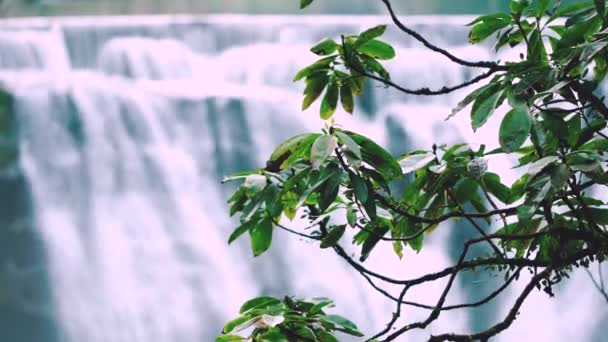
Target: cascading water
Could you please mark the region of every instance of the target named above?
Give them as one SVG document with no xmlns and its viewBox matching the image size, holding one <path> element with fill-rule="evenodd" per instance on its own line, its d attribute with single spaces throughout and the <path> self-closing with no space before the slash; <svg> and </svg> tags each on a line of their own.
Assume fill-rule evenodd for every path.
<svg viewBox="0 0 608 342">
<path fill-rule="evenodd" d="M 316 109 L 299 113 L 301 85 L 290 82 L 295 72 L 315 58 L 306 49 L 320 37 L 358 31 L 385 20 L 381 18 L 216 16 L 212 17 L 141 17 L 78 19 L 8 19 L 0 24 L 0 79 L 16 98 L 13 132 L 18 159 L 0 175 L 0 189 L 5 197 L 0 220 L 7 228 L 1 237 L 0 322 L 0 336 L 11 342 L 180 342 L 211 341 L 244 300 L 259 294 L 335 297 L 339 311 L 347 313 L 368 333 L 384 325 L 393 307 L 374 293 L 361 278 L 333 255 L 277 231 L 270 253 L 252 260 L 246 240 L 228 248 L 226 241 L 233 225 L 224 202 L 232 187 L 218 184 L 224 174 L 258 168 L 274 147 L 288 136 L 321 128 Z M 395 153 L 463 140 L 476 144 L 496 135 L 497 119 L 472 136 L 466 119 L 442 122 L 463 93 L 437 98 L 412 98 L 369 84 L 366 95 L 358 104 L 356 120 L 341 112 L 337 117 L 342 125 L 379 139 Z M 598 320 L 590 309 L 598 295 L 590 291 L 577 295 L 574 285 L 563 289 L 560 302 L 549 302 L 542 294 L 532 298 L 513 328 L 498 339 L 543 341 L 590 340 Z M 474 76 L 476 72 L 453 65 L 391 29 L 388 40 L 397 44 L 399 58 L 388 65 L 396 81 L 410 88 L 456 84 Z M 369 261 L 370 267 L 398 276 L 410 276 L 437 269 L 450 262 L 449 240 L 457 239 L 447 226 L 429 238 L 421 255 L 408 252 L 400 262 L 389 248 L 377 251 Z M 409 22 L 431 40 L 473 60 L 490 56 L 486 47 L 467 47 L 464 18 L 412 18 Z M 510 303 L 506 300 L 495 316 L 444 314 L 438 326 L 457 333 L 473 326 L 493 323 Z M 453 302 L 479 291 L 490 292 L 492 281 L 483 279 L 461 288 L 460 295 L 449 299 Z M 424 292 L 412 292 L 413 300 L 430 302 L 443 284 L 436 284 Z M 406 319 L 411 320 L 425 313 L 408 309 Z M 535 311 L 547 314 L 543 322 L 535 322 Z M 574 298 L 580 304 L 567 307 L 559 304 Z M 498 171 L 507 164 L 497 161 L 490 165 Z M 539 325 L 548 325 L 550 329 L 532 330 Z M 568 320 L 568 325 L 557 325 L 557 320 Z M 598 308 L 606 320 L 606 308 Z"/>
</svg>

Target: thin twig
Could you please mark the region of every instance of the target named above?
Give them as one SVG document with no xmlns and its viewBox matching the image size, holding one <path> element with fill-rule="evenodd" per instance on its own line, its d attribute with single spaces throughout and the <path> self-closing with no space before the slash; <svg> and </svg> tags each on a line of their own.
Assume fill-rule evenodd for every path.
<svg viewBox="0 0 608 342">
<path fill-rule="evenodd" d="M 598 282 L 590 271 L 586 268 L 584 269 L 587 274 L 592 282 L 594 286 L 597 290 L 603 297 L 606 301 L 608 304 L 608 294 L 603 287 L 603 284 L 598 283 Z M 600 275 L 600 280 L 601 278 L 601 273 Z"/>
<path fill-rule="evenodd" d="M 507 70 L 508 67 L 496 64 L 498 63 L 488 61 L 472 62 L 464 60 L 455 56 L 446 50 L 438 47 L 432 44 L 421 35 L 415 31 L 409 28 L 399 19 L 394 10 L 390 1 L 388 0 L 381 0 L 387 8 L 392 20 L 397 27 L 404 32 L 420 42 L 429 49 L 443 55 L 452 61 L 458 64 L 470 67 L 489 68 L 500 70 Z"/>
<path fill-rule="evenodd" d="M 508 328 L 513 322 L 515 320 L 522 305 L 525 300 L 534 288 L 539 284 L 541 280 L 547 278 L 553 270 L 553 268 L 549 267 L 532 278 L 526 286 L 511 308 L 504 320 L 488 329 L 479 333 L 470 335 L 445 334 L 441 335 L 433 336 L 427 341 L 430 342 L 454 341 L 461 342 L 479 340 L 486 341 L 491 337 L 496 335 Z"/>
</svg>

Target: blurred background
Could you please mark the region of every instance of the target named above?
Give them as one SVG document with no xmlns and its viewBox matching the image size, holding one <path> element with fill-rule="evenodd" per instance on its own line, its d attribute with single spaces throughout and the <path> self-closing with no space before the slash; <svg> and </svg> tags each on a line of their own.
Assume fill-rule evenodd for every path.
<svg viewBox="0 0 608 342">
<path fill-rule="evenodd" d="M 280 0 L 176 0 L 170 1 L 156 0 L 4 0 L 8 9 L 8 15 L 60 15 L 143 14 L 192 13 L 204 14 L 209 13 L 284 14 L 291 14 L 300 13 L 294 5 L 294 1 Z M 414 0 L 410 1 L 395 1 L 395 7 L 405 14 L 461 14 L 484 13 L 508 8 L 508 1 L 500 0 L 481 0 L 459 1 L 431 0 Z M 321 1 L 307 10 L 306 14 L 376 14 L 382 11 L 379 1 L 352 0 L 337 0 L 333 1 Z"/>
<path fill-rule="evenodd" d="M 226 241 L 238 220 L 229 218 L 225 203 L 235 186 L 219 184 L 227 174 L 259 168 L 278 143 L 295 134 L 319 130 L 318 105 L 303 113 L 299 110 L 303 85 L 291 81 L 296 71 L 316 60 L 308 48 L 324 37 L 358 32 L 387 21 L 378 0 L 317 0 L 307 11 L 297 11 L 297 0 L 2 0 L 0 27 L 0 81 L 12 98 L 0 100 L 0 341 L 13 342 L 211 342 L 246 299 L 260 295 L 328 296 L 337 300 L 336 312 L 349 316 L 369 335 L 384 326 L 394 308 L 336 256 L 311 244 L 276 231 L 271 251 L 254 260 L 246 237 L 229 247 Z M 353 116 L 340 112 L 335 116 L 338 123 L 376 139 L 396 155 L 438 144 L 470 143 L 497 146 L 498 115 L 474 135 L 465 113 L 447 123 L 443 120 L 470 89 L 437 98 L 409 97 L 369 82 Z M 608 305 L 584 273 L 559 287 L 555 301 L 538 292 L 526 304 L 514 326 L 495 340 L 500 341 L 607 341 Z M 507 0 L 395 0 L 394 5 L 410 26 L 437 44 L 468 60 L 518 59 L 519 50 L 496 57 L 490 45 L 469 46 L 465 24 L 476 14 L 507 9 Z M 420 275 L 454 263 L 463 241 L 473 233 L 472 227 L 461 221 L 442 226 L 427 238 L 421 254 L 408 250 L 400 261 L 389 246 L 378 248 L 367 262 L 368 267 L 401 279 Z M 452 86 L 475 77 L 478 71 L 451 64 L 390 26 L 384 39 L 396 45 L 398 58 L 386 64 L 396 82 L 410 88 Z M 443 314 L 432 333 L 478 331 L 500 320 L 512 303 L 523 282 L 484 308 Z M 502 279 L 473 271 L 460 279 L 449 304 L 478 300 L 498 287 Z M 438 283 L 412 294 L 409 300 L 432 303 L 444 284 Z M 508 160 L 490 160 L 490 170 L 501 174 L 507 183 L 516 179 Z M 408 322 L 424 316 L 424 311 L 407 309 Z M 426 340 L 427 332 L 417 332 L 410 341 Z"/>
</svg>

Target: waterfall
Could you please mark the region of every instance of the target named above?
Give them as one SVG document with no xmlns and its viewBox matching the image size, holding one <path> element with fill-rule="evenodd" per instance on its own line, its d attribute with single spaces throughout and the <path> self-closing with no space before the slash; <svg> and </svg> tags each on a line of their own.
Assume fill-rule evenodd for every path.
<svg viewBox="0 0 608 342">
<path fill-rule="evenodd" d="M 0 210 L 0 223 L 8 227 L 0 240 L 0 315 L 0 332 L 12 342 L 182 342 L 211 341 L 243 301 L 257 295 L 329 296 L 337 300 L 337 312 L 346 313 L 368 334 L 384 326 L 394 307 L 372 290 L 362 278 L 330 252 L 277 231 L 270 252 L 253 260 L 246 238 L 228 247 L 226 240 L 237 222 L 229 218 L 225 200 L 233 187 L 218 184 L 224 175 L 260 167 L 276 145 L 289 136 L 323 127 L 315 106 L 304 113 L 299 112 L 302 85 L 290 81 L 297 70 L 315 60 L 307 48 L 321 37 L 359 31 L 387 20 L 380 17 L 153 16 L 37 19 L 6 19 L 0 23 L 0 81 L 15 95 L 15 123 L 11 128 L 18 156 L 0 175 L 0 187 L 6 203 Z M 436 98 L 414 98 L 368 83 L 365 97 L 358 101 L 355 118 L 340 112 L 336 120 L 346 127 L 375 138 L 396 153 L 430 147 L 433 142 L 449 144 L 465 140 L 475 144 L 488 140 L 496 146 L 497 117 L 474 136 L 464 116 L 446 123 L 442 121 L 467 91 Z M 588 280 L 582 277 L 561 290 L 562 299 L 550 300 L 540 293 L 531 298 L 512 330 L 500 336 L 500 342 L 525 339 L 539 341 L 588 340 L 595 328 L 592 309 L 599 297 L 590 291 L 578 295 L 577 287 Z M 424 49 L 392 28 L 385 38 L 397 45 L 398 58 L 387 64 L 395 81 L 408 87 L 436 87 L 460 83 L 475 76 L 476 71 L 459 67 Z M 378 249 L 368 262 L 371 268 L 400 277 L 419 275 L 451 263 L 449 225 L 430 236 L 420 256 L 409 250 L 400 262 L 390 248 Z M 491 57 L 488 47 L 467 46 L 465 17 L 412 17 L 407 22 L 431 40 L 461 56 L 477 60 Z M 446 312 L 432 332 L 467 330 L 478 317 Z M 438 282 L 423 292 L 412 292 L 412 299 L 430 304 L 443 285 Z M 466 293 L 480 291 L 480 286 L 463 283 L 449 300 L 457 303 Z M 507 296 L 488 323 L 499 319 L 513 299 Z M 505 160 L 495 160 L 489 166 L 501 174 L 508 166 Z M 407 320 L 423 317 L 425 312 L 406 309 Z M 534 320 L 537 312 L 543 312 L 544 322 Z M 578 305 L 562 305 L 574 297 Z M 480 283 L 493 284 L 489 279 L 478 279 Z M 422 332 L 412 338 L 422 339 Z"/>
</svg>

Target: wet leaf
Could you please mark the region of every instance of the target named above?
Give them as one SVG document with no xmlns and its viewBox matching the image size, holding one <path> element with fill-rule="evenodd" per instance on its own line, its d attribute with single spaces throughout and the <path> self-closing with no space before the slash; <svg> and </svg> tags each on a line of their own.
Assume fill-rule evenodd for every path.
<svg viewBox="0 0 608 342">
<path fill-rule="evenodd" d="M 348 149 L 350 151 L 359 159 L 362 159 L 362 155 L 360 146 L 349 136 L 343 132 L 337 131 L 335 133 L 341 143 L 343 143 Z"/>
<path fill-rule="evenodd" d="M 430 153 L 425 153 L 423 154 L 414 154 L 406 156 L 398 161 L 398 162 L 404 175 L 405 174 L 412 172 L 421 168 L 425 166 L 435 159 L 434 154 Z"/>
<path fill-rule="evenodd" d="M 346 225 L 341 225 L 333 228 L 329 231 L 327 235 L 321 242 L 320 247 L 323 249 L 332 247 L 336 245 L 344 234 L 345 233 Z"/>
<path fill-rule="evenodd" d="M 315 141 L 312 146 L 310 159 L 312 164 L 313 168 L 318 169 L 323 162 L 330 156 L 337 145 L 337 141 L 335 137 L 330 135 L 320 135 Z"/>
<path fill-rule="evenodd" d="M 314 63 L 298 71 L 295 76 L 293 80 L 295 82 L 310 76 L 317 73 L 326 75 L 329 70 L 331 64 L 336 58 L 336 56 L 330 56 L 321 59 Z"/>
<path fill-rule="evenodd" d="M 307 84 L 304 93 L 305 96 L 302 105 L 302 110 L 306 110 L 316 99 L 318 99 L 327 85 L 330 78 L 325 74 L 316 74 L 307 78 Z"/>
<path fill-rule="evenodd" d="M 355 174 L 350 174 L 350 179 L 356 198 L 362 203 L 360 204 L 364 204 L 367 202 L 368 198 L 368 188 L 364 180 L 359 176 Z"/>
<path fill-rule="evenodd" d="M 323 99 L 321 104 L 320 115 L 322 119 L 327 120 L 332 117 L 337 107 L 338 100 L 339 96 L 339 89 L 337 84 L 333 80 L 328 85 L 326 93 Z"/>
<path fill-rule="evenodd" d="M 475 101 L 471 112 L 471 116 L 472 128 L 475 130 L 483 126 L 491 116 L 499 105 L 500 100 L 504 92 L 494 87 L 486 89 L 483 93 L 479 95 Z"/>
<path fill-rule="evenodd" d="M 300 0 L 300 9 L 303 9 L 309 6 L 313 3 L 314 0 Z"/>
<path fill-rule="evenodd" d="M 369 41 L 366 43 L 358 47 L 356 50 L 371 57 L 382 60 L 386 60 L 393 59 L 396 54 L 394 48 L 390 45 L 386 43 L 379 40 L 373 40 Z"/>
<path fill-rule="evenodd" d="M 340 88 L 340 98 L 343 109 L 347 112 L 351 114 L 353 113 L 355 104 L 354 103 L 353 92 L 351 87 L 349 83 L 344 83 Z"/>
<path fill-rule="evenodd" d="M 329 38 L 326 38 L 316 44 L 311 48 L 311 52 L 312 52 L 318 55 L 324 56 L 329 55 L 337 51 L 338 45 L 334 40 Z"/>
<path fill-rule="evenodd" d="M 266 218 L 249 230 L 251 241 L 252 250 L 255 257 L 259 256 L 265 252 L 270 247 L 272 240 L 272 234 L 273 226 L 272 222 L 270 218 Z"/>
<path fill-rule="evenodd" d="M 531 126 L 531 120 L 529 112 L 521 108 L 515 108 L 507 113 L 501 124 L 499 134 L 499 140 L 502 148 L 507 152 L 513 152 L 523 145 L 527 138 L 528 138 Z"/>
<path fill-rule="evenodd" d="M 264 296 L 255 298 L 249 300 L 242 305 L 239 311 L 240 314 L 244 314 L 247 312 L 252 310 L 278 304 L 282 302 L 278 299 L 273 297 Z"/>
<path fill-rule="evenodd" d="M 374 168 L 388 180 L 392 180 L 401 176 L 402 176 L 401 168 L 397 162 L 394 159 L 390 153 L 370 139 L 361 135 L 345 130 L 338 130 L 350 136 L 360 147 L 362 154 L 362 160 Z"/>
<path fill-rule="evenodd" d="M 374 39 L 383 35 L 386 29 L 386 25 L 379 25 L 368 29 L 360 34 L 356 41 L 355 40 L 354 47 L 356 48 Z"/>
</svg>

